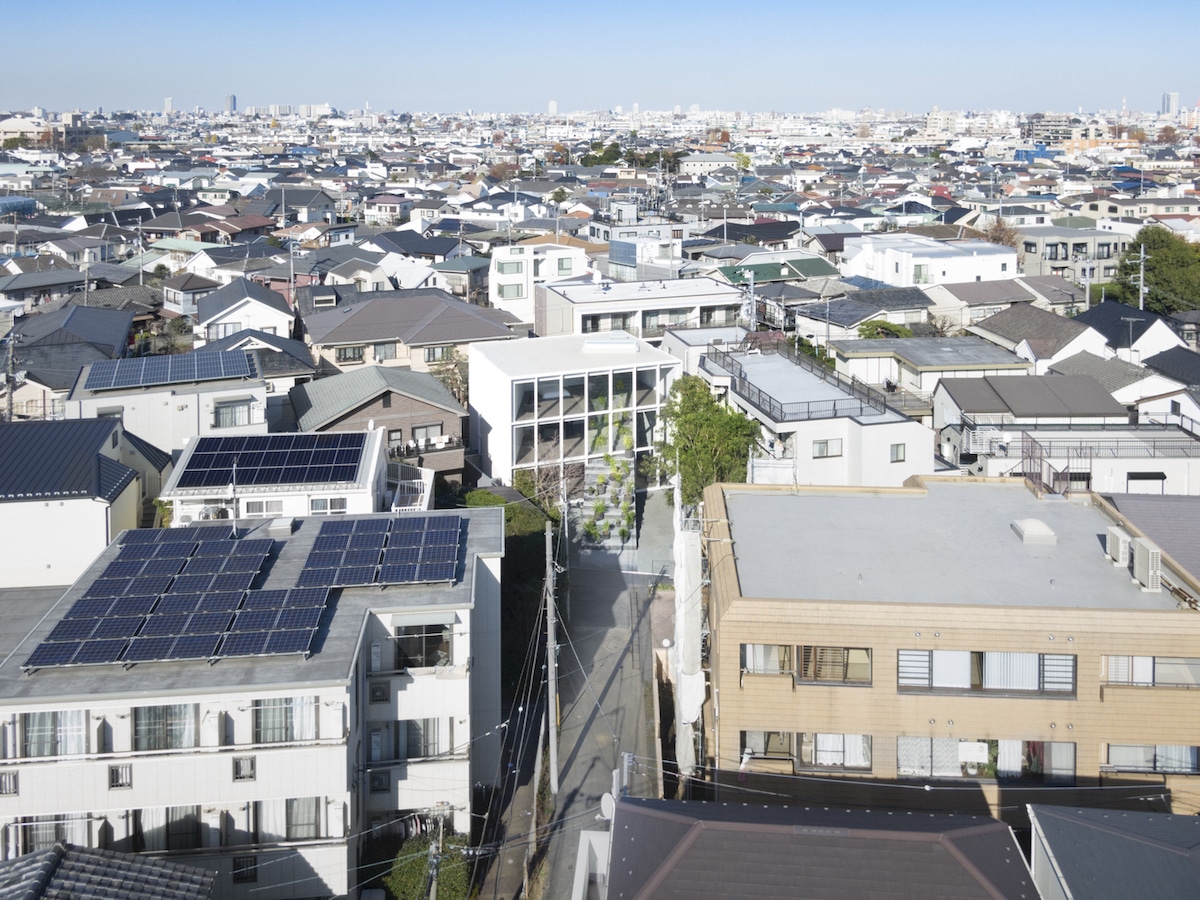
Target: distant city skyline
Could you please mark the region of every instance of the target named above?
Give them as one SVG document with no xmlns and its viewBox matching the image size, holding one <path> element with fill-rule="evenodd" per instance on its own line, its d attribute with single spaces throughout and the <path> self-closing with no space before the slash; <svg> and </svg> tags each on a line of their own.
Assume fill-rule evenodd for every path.
<svg viewBox="0 0 1200 900">
<path fill-rule="evenodd" d="M 40 5 L 18 5 L 4 13 L 9 49 L 0 90 L 0 109 L 163 109 L 166 96 L 177 110 L 224 111 L 227 95 L 236 95 L 239 107 L 330 103 L 334 108 L 443 112 L 545 113 L 552 98 L 560 114 L 616 108 L 662 111 L 673 108 L 757 112 L 819 112 L 834 108 L 1008 110 L 1013 112 L 1121 110 L 1159 112 L 1164 93 L 1178 93 L 1181 111 L 1197 106 L 1200 82 L 1185 53 L 1149 52 L 1144 46 L 1158 39 L 1151 30 L 1135 45 L 1123 23 L 1132 12 L 1128 3 L 1100 0 L 1047 37 L 1048 13 L 933 0 L 888 4 L 875 0 L 841 8 L 771 1 L 737 9 L 708 0 L 663 6 L 617 0 L 601 7 L 569 3 L 543 15 L 530 8 L 517 16 L 474 0 L 453 7 L 354 0 L 334 6 L 303 0 L 282 7 L 215 0 L 201 7 L 134 0 L 113 8 L 85 0 L 48 0 Z M 1200 22 L 1200 6 L 1185 0 L 1150 0 L 1135 9 L 1139 20 L 1161 26 L 1165 34 L 1191 33 Z M 64 26 L 80 39 L 63 44 Z"/>
</svg>

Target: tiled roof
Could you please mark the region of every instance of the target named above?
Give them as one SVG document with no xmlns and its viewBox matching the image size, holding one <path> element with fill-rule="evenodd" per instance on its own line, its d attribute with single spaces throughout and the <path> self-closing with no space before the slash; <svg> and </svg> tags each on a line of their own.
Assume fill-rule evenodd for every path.
<svg viewBox="0 0 1200 900">
<path fill-rule="evenodd" d="M 119 494 L 135 473 L 127 467 L 101 455 L 100 451 L 118 423 L 109 419 L 84 419 L 79 420 L 14 422 L 0 425 L 0 458 L 6 462 L 0 469 L 0 501 L 19 501 L 50 498 L 93 497 L 110 500 Z"/>
<path fill-rule="evenodd" d="M 373 365 L 298 385 L 288 393 L 302 431 L 312 431 L 326 425 L 365 403 L 386 392 L 403 394 L 461 415 L 466 412 L 447 388 L 431 374 L 412 371 L 404 368 Z"/>
<path fill-rule="evenodd" d="M 59 843 L 52 847 L 0 863 L 0 896 L 5 900 L 176 900 L 202 900 L 211 896 L 217 874 L 197 867 L 115 851 L 85 848 Z"/>
</svg>

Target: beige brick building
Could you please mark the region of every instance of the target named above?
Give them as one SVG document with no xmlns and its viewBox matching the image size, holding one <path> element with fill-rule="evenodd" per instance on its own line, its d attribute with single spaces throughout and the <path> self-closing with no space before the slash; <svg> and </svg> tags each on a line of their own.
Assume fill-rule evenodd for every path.
<svg viewBox="0 0 1200 900">
<path fill-rule="evenodd" d="M 1195 813 L 1200 805 L 1200 616 L 1194 607 L 1200 584 L 1167 549 L 1200 519 L 1190 498 L 1149 498 L 1173 504 L 1169 509 L 1136 502 L 1145 530 L 1163 545 L 1153 544 L 1119 507 L 1126 497 L 1040 498 L 1018 481 L 926 478 L 899 489 L 803 488 L 727 485 L 708 488 L 704 509 L 711 681 L 705 713 L 706 755 L 729 799 L 752 789 L 853 803 L 984 809 L 1002 817 L 1030 801 L 1100 805 L 1122 800 Z M 1128 554 L 1125 566 L 1107 556 L 1108 544 Z M 1148 582 L 1160 576 L 1161 589 L 1148 591 L 1134 576 Z"/>
</svg>

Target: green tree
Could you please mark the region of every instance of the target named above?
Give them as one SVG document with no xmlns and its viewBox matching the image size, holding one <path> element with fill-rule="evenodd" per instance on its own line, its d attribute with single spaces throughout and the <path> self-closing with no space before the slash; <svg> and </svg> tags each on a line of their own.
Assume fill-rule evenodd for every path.
<svg viewBox="0 0 1200 900">
<path fill-rule="evenodd" d="M 468 382 L 469 374 L 467 357 L 455 347 L 449 347 L 442 359 L 431 367 L 431 374 L 449 390 L 462 405 L 466 406 L 468 399 Z"/>
<path fill-rule="evenodd" d="M 736 166 L 738 170 L 744 172 L 749 170 L 751 166 L 751 157 L 747 154 L 739 152 L 734 154 L 734 158 L 736 161 Z"/>
<path fill-rule="evenodd" d="M 404 842 L 390 872 L 383 880 L 385 885 L 398 900 L 424 900 L 428 895 L 431 867 L 429 849 L 434 839 L 432 835 L 412 837 Z M 437 868 L 437 895 L 440 900 L 467 900 L 470 887 L 471 864 L 461 851 L 468 846 L 468 840 L 464 835 L 450 834 L 443 838 L 441 855 Z"/>
<path fill-rule="evenodd" d="M 908 338 L 913 336 L 913 331 L 905 326 L 891 323 L 885 320 L 874 319 L 860 324 L 858 331 L 859 337 L 865 339 L 900 338 Z"/>
<path fill-rule="evenodd" d="M 551 201 L 557 204 L 563 204 L 568 198 L 568 192 L 562 187 L 557 187 L 550 197 Z"/>
<path fill-rule="evenodd" d="M 749 452 L 760 432 L 760 424 L 738 412 L 721 405 L 714 399 L 706 382 L 698 376 L 683 376 L 674 383 L 661 415 L 666 437 L 655 445 L 655 454 L 646 461 L 646 472 L 652 477 L 667 477 L 679 473 L 682 502 L 693 504 L 699 502 L 706 486 L 720 482 L 744 483 Z"/>
<path fill-rule="evenodd" d="M 1141 229 L 1130 242 L 1120 261 L 1114 283 L 1106 291 L 1107 296 L 1135 306 L 1138 305 L 1138 284 L 1141 249 L 1144 245 L 1146 257 L 1145 266 L 1146 308 L 1158 313 L 1167 314 L 1180 310 L 1200 308 L 1200 246 L 1190 243 L 1162 226 L 1152 225 Z"/>
</svg>

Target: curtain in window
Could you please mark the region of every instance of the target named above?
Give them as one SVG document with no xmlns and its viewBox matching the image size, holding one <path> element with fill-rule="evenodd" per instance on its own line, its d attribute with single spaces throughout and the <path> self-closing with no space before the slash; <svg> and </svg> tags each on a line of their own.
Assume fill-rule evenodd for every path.
<svg viewBox="0 0 1200 900">
<path fill-rule="evenodd" d="M 984 654 L 983 677 L 983 686 L 985 690 L 1015 691 L 1037 691 L 1039 687 L 1039 655 L 1035 653 L 1007 652 L 988 652 Z"/>
<path fill-rule="evenodd" d="M 12 759 L 17 757 L 17 729 L 15 716 L 11 716 L 0 721 L 0 759 Z"/>
<path fill-rule="evenodd" d="M 170 706 L 170 746 L 174 748 L 191 748 L 196 746 L 196 724 L 197 712 L 194 704 L 178 704 Z"/>
<path fill-rule="evenodd" d="M 86 731 L 86 710 L 67 710 L 58 712 L 58 755 L 83 755 L 87 750 Z"/>
<path fill-rule="evenodd" d="M 4 835 L 3 852 L 3 858 L 6 860 L 11 860 L 21 855 L 20 841 L 21 833 L 21 829 L 12 826 L 2 829 Z"/>
<path fill-rule="evenodd" d="M 933 688 L 971 689 L 971 655 L 969 651 L 948 651 L 934 650 L 932 654 L 933 658 Z"/>
<path fill-rule="evenodd" d="M 255 741 L 261 743 L 285 742 L 292 739 L 292 703 L 287 699 L 278 699 L 274 700 L 255 701 Z"/>
<path fill-rule="evenodd" d="M 1075 744 L 1068 742 L 1048 742 L 1043 745 L 1044 759 L 1044 772 L 1043 779 L 1046 784 L 1070 785 L 1074 783 L 1075 777 Z"/>
<path fill-rule="evenodd" d="M 997 778 L 1017 778 L 1021 776 L 1023 770 L 1024 742 L 1019 740 L 1000 740 L 998 743 Z"/>
<path fill-rule="evenodd" d="M 161 807 L 140 809 L 135 812 L 135 835 L 141 836 L 140 844 L 142 849 L 146 851 L 157 851 L 166 849 L 167 839 L 166 827 L 167 817 L 167 810 Z"/>
<path fill-rule="evenodd" d="M 1159 771 L 1186 772 L 1196 772 L 1198 768 L 1197 748 L 1193 746 L 1177 745 L 1156 745 L 1155 750 L 1155 768 Z"/>
<path fill-rule="evenodd" d="M 287 805 L 288 831 L 287 836 L 289 840 L 297 840 L 312 839 L 318 837 L 317 817 L 318 809 L 318 797 L 290 799 L 286 801 Z"/>
<path fill-rule="evenodd" d="M 55 816 L 38 816 L 31 819 L 25 826 L 25 852 L 34 852 L 52 848 L 58 839 L 58 830 L 59 818 Z"/>
<path fill-rule="evenodd" d="M 288 835 L 287 800 L 266 800 L 258 802 L 260 838 L 264 842 L 276 842 L 286 840 Z"/>
<path fill-rule="evenodd" d="M 198 837 L 199 829 L 199 807 L 193 806 L 176 806 L 167 808 L 167 850 L 183 850 L 197 848 L 199 841 Z"/>
<path fill-rule="evenodd" d="M 859 768 L 870 769 L 872 764 L 871 749 L 871 739 L 870 735 L 847 734 L 844 740 L 844 765 L 848 768 Z"/>
<path fill-rule="evenodd" d="M 55 734 L 56 728 L 54 712 L 25 713 L 23 717 L 24 733 L 24 757 L 47 757 L 55 754 Z"/>
<path fill-rule="evenodd" d="M 897 741 L 897 764 L 898 774 L 905 776 L 929 776 L 931 772 L 931 754 L 930 739 L 926 738 L 905 736 L 898 736 Z"/>
<path fill-rule="evenodd" d="M 815 747 L 815 761 L 817 765 L 842 766 L 844 760 L 845 736 L 840 734 L 825 734 L 817 733 Z"/>
<path fill-rule="evenodd" d="M 765 754 L 765 734 L 761 731 L 748 731 L 742 733 L 744 749 L 751 751 L 755 754 L 760 756 Z"/>
<path fill-rule="evenodd" d="M 292 698 L 293 722 L 292 740 L 315 740 L 317 736 L 317 711 L 316 698 L 311 697 Z"/>
<path fill-rule="evenodd" d="M 1108 764 L 1113 767 L 1123 769 L 1146 770 L 1153 770 L 1155 762 L 1155 747 L 1151 745 L 1122 745 L 1110 744 L 1108 750 Z"/>
</svg>

